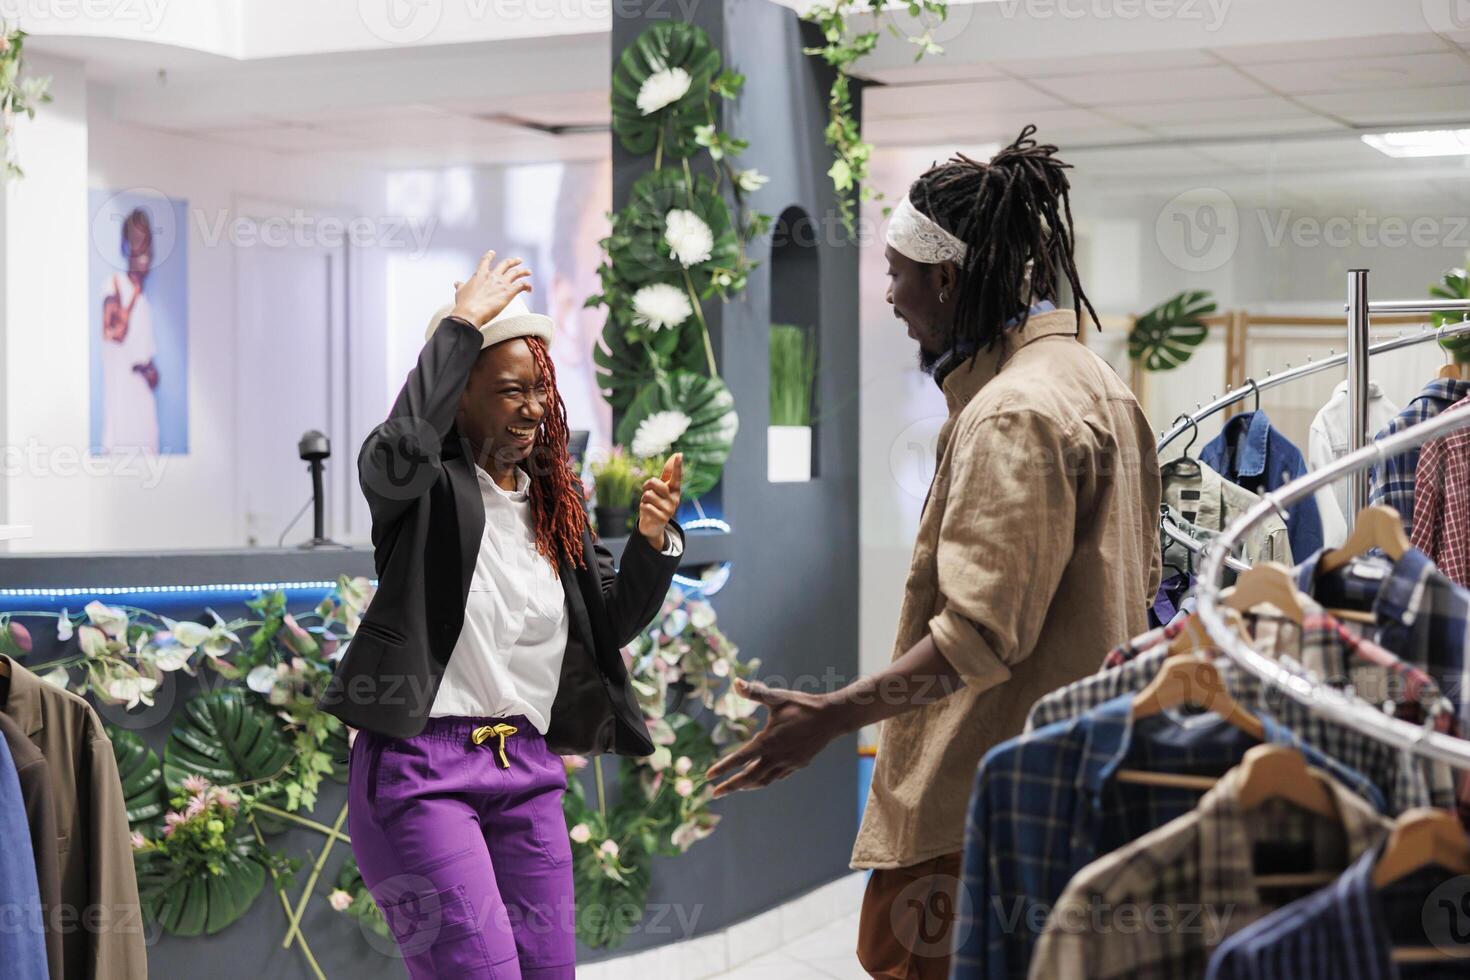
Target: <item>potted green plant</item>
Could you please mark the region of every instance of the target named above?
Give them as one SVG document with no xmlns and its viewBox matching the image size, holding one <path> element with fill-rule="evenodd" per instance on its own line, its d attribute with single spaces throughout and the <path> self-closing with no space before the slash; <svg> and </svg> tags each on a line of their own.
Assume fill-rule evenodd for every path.
<svg viewBox="0 0 1470 980">
<path fill-rule="evenodd" d="M 812 431 L 811 424 L 813 392 L 816 369 L 816 345 L 811 330 L 791 324 L 773 324 L 770 329 L 770 424 L 768 428 L 768 482 L 805 482 L 811 479 Z"/>
<path fill-rule="evenodd" d="M 606 536 L 619 536 L 629 532 L 632 518 L 645 476 L 641 464 L 622 447 L 618 445 L 610 451 L 604 459 L 592 461 L 591 468 L 595 483 L 596 503 L 594 511 L 599 534 Z"/>
</svg>

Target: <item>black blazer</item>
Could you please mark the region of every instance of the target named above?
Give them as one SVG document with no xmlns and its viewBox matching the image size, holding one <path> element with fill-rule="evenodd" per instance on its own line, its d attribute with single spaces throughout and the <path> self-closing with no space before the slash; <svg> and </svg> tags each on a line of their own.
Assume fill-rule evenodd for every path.
<svg viewBox="0 0 1470 980">
<path fill-rule="evenodd" d="M 468 594 L 486 517 L 470 448 L 453 425 L 459 400 L 481 348 L 481 333 L 465 321 L 453 317 L 443 320 L 424 347 L 388 417 L 366 438 L 358 457 L 359 481 L 370 508 L 379 588 L 317 706 L 354 727 L 399 739 L 422 732 L 445 668 L 461 633 Z M 617 572 L 610 552 L 584 533 L 585 568 L 577 569 L 563 559 L 559 567 L 570 616 L 569 637 L 547 735 L 548 747 L 561 754 L 615 753 L 637 757 L 655 750 L 619 652 L 651 622 L 664 600 L 680 559 L 656 552 L 640 534 L 631 536 Z"/>
</svg>

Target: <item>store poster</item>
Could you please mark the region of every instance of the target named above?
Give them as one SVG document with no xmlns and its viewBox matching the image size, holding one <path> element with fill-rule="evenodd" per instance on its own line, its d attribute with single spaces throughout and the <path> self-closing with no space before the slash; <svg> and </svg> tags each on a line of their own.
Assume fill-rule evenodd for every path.
<svg viewBox="0 0 1470 980">
<path fill-rule="evenodd" d="M 144 188 L 118 191 L 90 190 L 91 250 L 89 277 L 90 443 L 91 455 L 138 454 L 188 454 L 188 420 L 187 203 Z"/>
</svg>

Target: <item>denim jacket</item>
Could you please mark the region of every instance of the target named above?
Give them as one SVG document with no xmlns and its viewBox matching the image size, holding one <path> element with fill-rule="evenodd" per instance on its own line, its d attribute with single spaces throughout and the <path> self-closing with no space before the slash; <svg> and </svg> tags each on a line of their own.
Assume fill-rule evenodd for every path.
<svg viewBox="0 0 1470 980">
<path fill-rule="evenodd" d="M 1272 427 L 1265 413 L 1260 410 L 1241 414 L 1227 422 L 1222 432 L 1201 450 L 1200 459 L 1232 482 L 1258 494 L 1274 491 L 1306 473 L 1305 461 L 1299 449 Z M 1288 507 L 1287 525 L 1291 551 L 1293 555 L 1310 555 L 1323 546 L 1323 530 L 1320 514 L 1314 498 L 1308 497 Z"/>
</svg>

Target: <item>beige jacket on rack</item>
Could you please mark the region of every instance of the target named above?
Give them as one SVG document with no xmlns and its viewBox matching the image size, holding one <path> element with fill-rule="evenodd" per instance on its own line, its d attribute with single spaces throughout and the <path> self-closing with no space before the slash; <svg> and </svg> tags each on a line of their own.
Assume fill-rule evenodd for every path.
<svg viewBox="0 0 1470 980">
<path fill-rule="evenodd" d="M 1219 533 L 1261 499 L 1256 494 L 1227 480 L 1211 468 L 1191 458 L 1190 462 L 1199 468 L 1197 475 L 1191 469 L 1164 467 L 1163 499 L 1189 523 L 1205 531 Z M 1291 552 L 1287 526 L 1280 516 L 1273 514 L 1250 530 L 1241 544 L 1238 555 L 1251 565 L 1259 561 L 1273 561 L 1292 567 L 1295 563 Z"/>
<path fill-rule="evenodd" d="M 9 664 L 10 682 L 7 700 L 0 708 L 22 729 L 47 760 L 57 829 L 56 847 L 61 876 L 61 907 L 49 911 L 62 933 L 63 975 L 69 980 L 147 980 L 145 939 L 125 801 L 111 742 L 96 712 L 85 699 L 49 684 L 8 656 L 0 655 Z"/>
</svg>

